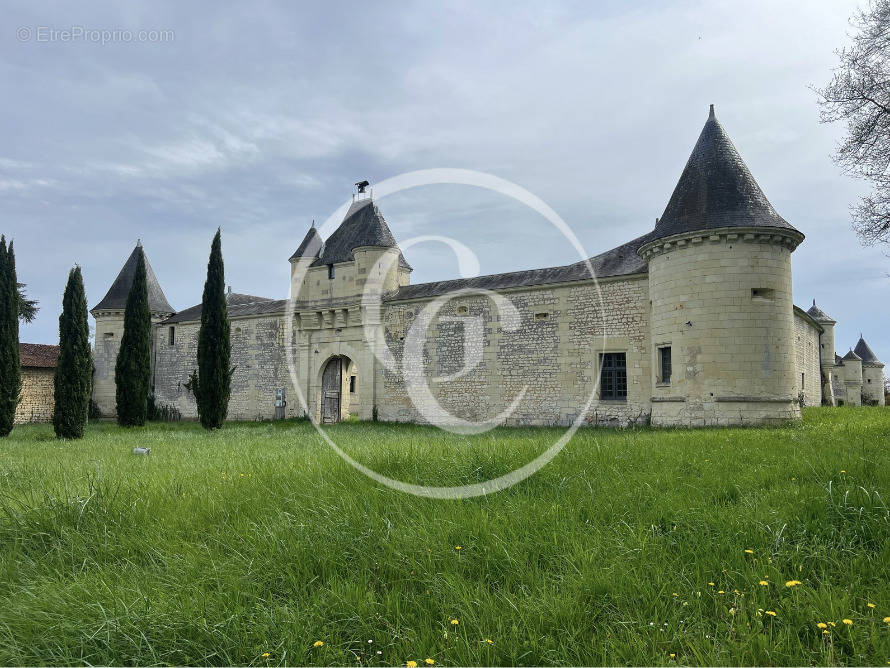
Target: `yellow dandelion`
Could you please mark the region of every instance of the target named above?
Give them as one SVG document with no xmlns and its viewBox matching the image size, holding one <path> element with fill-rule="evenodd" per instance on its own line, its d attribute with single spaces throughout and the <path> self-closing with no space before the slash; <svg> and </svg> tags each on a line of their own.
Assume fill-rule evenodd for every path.
<svg viewBox="0 0 890 668">
<path fill-rule="evenodd" d="M 451 625 L 457 625 L 459 624 L 459 620 L 455 618 L 456 619 L 451 619 L 450 622 Z"/>
<path fill-rule="evenodd" d="M 669 657 L 673 659 L 676 656 L 675 653 L 671 653 L 670 652 Z"/>
<path fill-rule="evenodd" d="M 872 609 L 876 607 L 875 604 L 869 602 L 868 604 L 867 602 L 867 607 L 872 608 Z"/>
<path fill-rule="evenodd" d="M 764 580 L 760 580 L 759 583 L 759 585 L 764 586 L 768 586 L 768 581 Z"/>
<path fill-rule="evenodd" d="M 771 610 L 767 610 L 766 609 L 765 614 L 775 617 L 777 616 L 776 612 Z"/>
<path fill-rule="evenodd" d="M 829 630 L 823 630 L 822 633 L 823 635 L 827 635 L 831 633 L 830 632 Z"/>
<path fill-rule="evenodd" d="M 828 623 L 830 627 L 835 627 L 836 625 L 833 621 L 829 621 Z"/>
<path fill-rule="evenodd" d="M 853 621 L 850 619 L 846 618 L 841 621 L 846 625 L 851 626 L 853 625 Z"/>
<path fill-rule="evenodd" d="M 418 664 L 415 660 L 410 660 L 406 662 L 406 664 L 407 668 L 417 668 Z"/>
<path fill-rule="evenodd" d="M 843 469 L 839 472 L 842 473 L 846 473 L 846 470 L 843 470 Z"/>
<path fill-rule="evenodd" d="M 797 580 L 788 580 L 790 581 L 786 581 L 785 586 L 790 588 L 802 584 L 801 581 Z"/>
<path fill-rule="evenodd" d="M 883 618 L 882 622 L 883 621 L 885 623 L 890 624 L 890 616 Z"/>
<path fill-rule="evenodd" d="M 715 587 L 715 583 L 713 582 L 708 582 L 708 585 L 713 587 L 714 585 Z"/>
<path fill-rule="evenodd" d="M 734 607 L 730 607 L 728 611 L 730 615 L 735 615 L 736 611 Z"/>
<path fill-rule="evenodd" d="M 494 644 L 492 640 L 490 638 L 486 638 L 485 641 L 488 644 Z"/>
<path fill-rule="evenodd" d="M 754 553 L 754 551 L 750 549 L 746 549 L 743 551 L 747 554 L 753 555 Z"/>
<path fill-rule="evenodd" d="M 826 624 L 822 622 L 818 622 L 820 623 L 817 623 L 817 627 L 821 629 L 827 629 L 827 624 Z"/>
<path fill-rule="evenodd" d="M 435 663 L 435 661 L 431 658 L 426 658 L 423 662 L 427 665 L 434 665 Z"/>
<path fill-rule="evenodd" d="M 674 591 L 672 595 L 675 597 L 678 597 L 679 595 L 679 594 L 675 592 Z"/>
<path fill-rule="evenodd" d="M 261 656 L 263 658 L 268 658 L 272 655 L 268 652 L 264 652 Z"/>
<path fill-rule="evenodd" d="M 724 590 L 718 590 L 717 594 L 722 595 L 725 593 Z"/>
<path fill-rule="evenodd" d="M 317 648 L 318 647 L 320 647 L 324 645 L 324 642 L 319 640 L 314 642 L 313 646 Z"/>
<path fill-rule="evenodd" d="M 455 550 L 459 551 L 462 550 L 462 546 L 461 545 L 457 545 L 456 547 L 455 545 Z"/>
</svg>

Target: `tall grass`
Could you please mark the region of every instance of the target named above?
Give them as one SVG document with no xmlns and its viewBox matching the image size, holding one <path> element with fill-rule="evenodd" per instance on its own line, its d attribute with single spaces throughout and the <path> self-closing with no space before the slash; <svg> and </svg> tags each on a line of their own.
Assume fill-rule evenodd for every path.
<svg viewBox="0 0 890 668">
<path fill-rule="evenodd" d="M 430 658 L 438 665 L 507 664 L 886 664 L 890 655 L 890 528 L 890 409 L 806 409 L 803 424 L 775 429 L 581 430 L 552 464 L 514 488 L 488 497 L 449 501 L 416 498 L 379 486 L 345 464 L 306 423 L 233 424 L 211 434 L 190 423 L 159 423 L 130 431 L 106 424 L 91 426 L 82 442 L 58 442 L 47 425 L 17 428 L 0 446 L 0 664 L 307 664 L 398 665 Z M 385 475 L 423 484 L 460 484 L 492 478 L 528 461 L 558 438 L 559 429 L 503 429 L 468 438 L 410 425 L 348 423 L 330 427 L 330 434 L 352 455 Z M 130 454 L 136 445 L 152 447 L 148 458 Z"/>
</svg>

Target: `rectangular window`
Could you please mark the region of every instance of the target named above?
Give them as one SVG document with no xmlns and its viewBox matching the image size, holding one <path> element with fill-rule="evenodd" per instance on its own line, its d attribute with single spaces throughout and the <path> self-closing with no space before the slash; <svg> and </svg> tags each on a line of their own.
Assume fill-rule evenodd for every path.
<svg viewBox="0 0 890 668">
<path fill-rule="evenodd" d="M 602 353 L 600 357 L 601 368 L 600 387 L 600 398 L 606 400 L 625 400 L 627 396 L 626 353 Z"/>
<path fill-rule="evenodd" d="M 356 376 L 352 375 L 354 376 L 350 376 L 349 389 L 350 393 L 355 393 L 356 389 Z"/>
<path fill-rule="evenodd" d="M 671 346 L 667 346 L 658 348 L 659 362 L 659 382 L 667 384 L 671 382 L 672 369 L 671 350 Z"/>
<path fill-rule="evenodd" d="M 168 344 L 171 346 L 175 345 L 175 328 L 174 326 L 170 326 L 168 332 Z"/>
<path fill-rule="evenodd" d="M 333 264 L 329 264 L 328 267 L 328 276 L 330 280 L 334 279 L 335 275 L 335 269 Z"/>
<path fill-rule="evenodd" d="M 802 390 L 805 386 L 805 373 L 801 373 L 801 388 Z"/>
<path fill-rule="evenodd" d="M 752 288 L 752 299 L 770 300 L 774 300 L 774 289 L 768 288 Z"/>
</svg>

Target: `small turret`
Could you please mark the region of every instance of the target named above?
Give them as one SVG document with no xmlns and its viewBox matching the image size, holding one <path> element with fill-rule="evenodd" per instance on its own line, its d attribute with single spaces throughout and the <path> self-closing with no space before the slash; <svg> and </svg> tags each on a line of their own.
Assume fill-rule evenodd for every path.
<svg viewBox="0 0 890 668">
<path fill-rule="evenodd" d="M 291 299 L 295 299 L 308 269 L 318 257 L 323 248 L 323 241 L 313 221 L 312 225 L 297 249 L 289 259 L 291 267 L 290 295 Z"/>
<path fill-rule="evenodd" d="M 862 359 L 862 396 L 869 404 L 885 405 L 883 364 L 877 357 L 860 333 L 860 338 L 854 349 L 854 353 Z"/>
<path fill-rule="evenodd" d="M 806 312 L 810 316 L 823 327 L 823 331 L 820 337 L 820 366 L 825 367 L 835 366 L 835 339 L 834 328 L 837 322 L 829 316 L 821 309 L 816 305 L 815 298 L 813 304 Z"/>
<path fill-rule="evenodd" d="M 103 415 L 112 416 L 116 414 L 116 390 L 114 376 L 117 355 L 123 333 L 123 319 L 127 298 L 135 276 L 138 259 L 140 252 L 144 256 L 149 307 L 153 323 L 157 323 L 173 314 L 174 310 L 168 302 L 139 240 L 113 283 L 104 297 L 90 312 L 96 320 L 94 355 L 93 399 Z"/>
</svg>

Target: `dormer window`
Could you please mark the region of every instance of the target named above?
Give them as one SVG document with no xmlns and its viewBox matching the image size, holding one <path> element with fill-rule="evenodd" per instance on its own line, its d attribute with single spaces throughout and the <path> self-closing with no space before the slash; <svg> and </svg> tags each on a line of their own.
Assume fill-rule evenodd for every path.
<svg viewBox="0 0 890 668">
<path fill-rule="evenodd" d="M 329 264 L 328 267 L 328 276 L 329 280 L 333 280 L 335 277 L 335 269 L 334 264 Z"/>
</svg>

